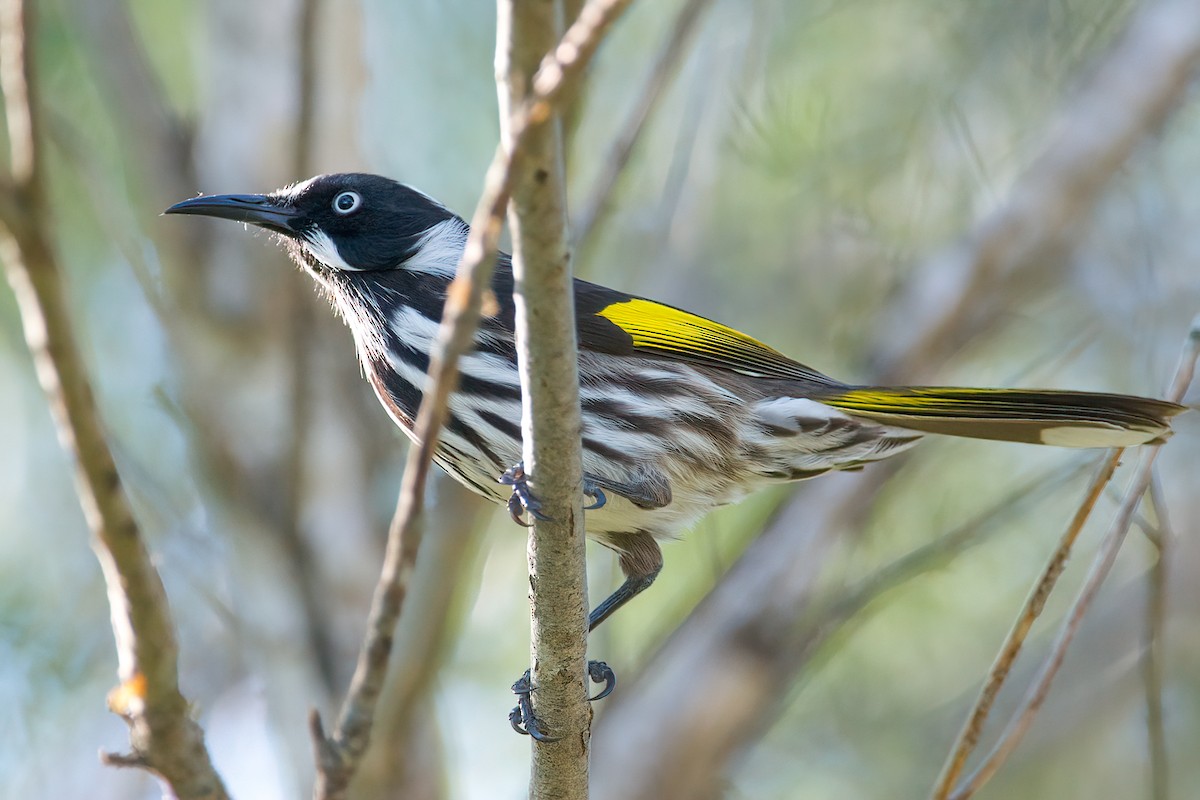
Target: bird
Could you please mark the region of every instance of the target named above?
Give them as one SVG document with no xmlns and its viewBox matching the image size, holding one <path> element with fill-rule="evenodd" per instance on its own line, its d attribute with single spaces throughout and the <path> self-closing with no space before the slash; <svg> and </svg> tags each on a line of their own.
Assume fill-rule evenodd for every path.
<svg viewBox="0 0 1200 800">
<path fill-rule="evenodd" d="M 654 300 L 575 278 L 573 287 L 577 337 L 587 535 L 616 552 L 625 580 L 588 615 L 591 631 L 652 584 L 664 564 L 659 541 L 676 537 L 712 509 L 738 501 L 754 490 L 866 465 L 905 452 L 929 434 L 1084 448 L 1127 447 L 1164 441 L 1171 434 L 1171 418 L 1186 408 L 1163 400 L 1117 394 L 1057 390 L 855 385 L 836 380 L 725 324 Z M 270 231 L 286 248 L 292 260 L 317 283 L 351 331 L 362 371 L 389 416 L 411 438 L 445 298 L 470 232 L 465 220 L 431 197 L 391 178 L 363 173 L 323 174 L 268 193 L 198 196 L 173 205 L 164 213 L 200 215 L 242 222 Z M 465 487 L 515 513 L 540 513 L 521 465 L 521 397 L 514 333 L 514 280 L 510 255 L 498 253 L 491 286 L 497 302 L 481 319 L 471 350 L 460 359 L 460 378 L 433 459 Z"/>
</svg>

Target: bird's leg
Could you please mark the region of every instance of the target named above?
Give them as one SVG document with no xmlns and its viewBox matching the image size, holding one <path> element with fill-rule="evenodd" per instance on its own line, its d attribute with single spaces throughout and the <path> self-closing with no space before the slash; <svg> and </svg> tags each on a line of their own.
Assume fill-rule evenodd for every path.
<svg viewBox="0 0 1200 800">
<path fill-rule="evenodd" d="M 606 697 L 616 688 L 616 676 L 612 669 L 604 661 L 588 660 L 588 675 L 592 682 L 598 684 L 603 683 L 604 687 L 599 693 L 588 698 L 589 702 L 597 701 Z"/>
<path fill-rule="evenodd" d="M 589 631 L 593 630 L 627 602 L 650 586 L 658 575 L 663 563 L 661 550 L 652 535 L 644 531 L 631 534 L 613 535 L 603 543 L 619 552 L 619 562 L 626 580 L 611 594 L 590 612 L 589 619 Z"/>
<path fill-rule="evenodd" d="M 622 585 L 589 614 L 589 633 L 628 601 L 652 584 L 662 566 L 661 550 L 651 534 L 640 531 L 632 534 L 610 535 L 603 543 L 620 553 L 619 562 L 626 578 Z M 531 673 L 527 670 L 512 688 L 518 699 L 518 703 L 509 714 L 510 723 L 517 732 L 531 736 L 541 742 L 556 741 L 542 730 L 533 710 Z M 609 695 L 616 686 L 616 675 L 604 661 L 588 661 L 588 676 L 593 683 L 605 685 L 596 696 L 590 697 L 589 701 L 600 700 Z"/>
<path fill-rule="evenodd" d="M 507 503 L 507 507 L 511 517 L 517 524 L 529 528 L 533 523 L 524 521 L 524 516 L 526 512 L 535 519 L 545 521 L 550 518 L 540 512 L 541 503 L 529 488 L 529 476 L 524 469 L 523 462 L 519 462 L 498 477 L 498 482 L 504 485 L 512 486 L 512 493 Z"/>
</svg>

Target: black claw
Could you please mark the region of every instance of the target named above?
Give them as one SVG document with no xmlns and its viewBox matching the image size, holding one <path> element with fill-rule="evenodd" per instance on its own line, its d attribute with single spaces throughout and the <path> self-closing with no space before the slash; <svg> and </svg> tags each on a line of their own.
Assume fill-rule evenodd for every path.
<svg viewBox="0 0 1200 800">
<path fill-rule="evenodd" d="M 518 463 L 509 469 L 498 478 L 499 483 L 513 487 L 512 493 L 507 503 L 507 507 L 511 517 L 516 523 L 524 527 L 531 527 L 533 523 L 524 521 L 525 512 L 535 520 L 546 521 L 551 518 L 540 512 L 540 502 L 528 487 L 529 477 L 524 470 L 523 463 Z"/>
<path fill-rule="evenodd" d="M 588 673 L 590 678 L 593 683 L 605 683 L 604 687 L 599 694 L 589 697 L 589 701 L 598 701 L 608 696 L 616 688 L 616 677 L 614 672 L 604 661 L 588 661 Z"/>
<path fill-rule="evenodd" d="M 585 483 L 584 491 L 585 495 L 594 498 L 594 503 L 583 507 L 585 511 L 597 510 L 605 506 L 607 502 L 607 498 L 605 492 L 600 487 L 593 485 L 589 485 Z"/>
<path fill-rule="evenodd" d="M 509 715 L 510 724 L 517 733 L 530 736 L 537 741 L 544 743 L 557 742 L 560 738 L 550 736 L 541 730 L 539 722 L 533 712 L 531 672 L 527 669 L 522 677 L 512 685 L 512 691 L 518 696 L 518 705 L 512 709 Z"/>
<path fill-rule="evenodd" d="M 519 705 L 510 710 L 509 718 L 510 724 L 514 731 L 522 735 L 529 735 L 529 733 L 522 725 L 522 711 Z"/>
<path fill-rule="evenodd" d="M 532 527 L 533 523 L 524 521 L 523 515 L 525 508 L 521 499 L 515 490 L 507 502 L 507 508 L 511 518 L 515 523 L 523 527 Z"/>
</svg>

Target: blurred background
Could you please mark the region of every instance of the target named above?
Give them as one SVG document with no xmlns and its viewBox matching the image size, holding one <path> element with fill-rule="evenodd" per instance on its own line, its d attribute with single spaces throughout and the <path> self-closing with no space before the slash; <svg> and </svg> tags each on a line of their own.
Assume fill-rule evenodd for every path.
<svg viewBox="0 0 1200 800">
<path fill-rule="evenodd" d="M 316 173 L 363 169 L 405 180 L 469 217 L 498 137 L 493 66 L 495 7 L 486 0 L 210 0 L 52 0 L 40 3 L 39 62 L 57 239 L 77 326 L 120 468 L 168 589 L 182 644 L 182 682 L 232 794 L 262 800 L 309 796 L 313 768 L 305 717 L 313 706 L 331 718 L 352 671 L 407 445 L 360 378 L 348 331 L 265 235 L 158 213 L 195 193 L 267 191 Z M 1038 386 L 1161 394 L 1200 299 L 1200 105 L 1186 86 L 1082 202 L 1080 218 L 1006 280 L 967 297 L 987 313 L 903 357 L 894 351 L 928 321 L 905 299 L 930 265 L 1004 207 L 1076 94 L 1140 10 L 1127 0 L 1032 3 L 938 0 L 636 2 L 605 43 L 568 123 L 569 190 L 575 222 L 589 222 L 575 262 L 578 275 L 694 310 L 735 326 L 840 379 L 868 381 L 902 364 L 913 382 Z M 829 604 L 903 555 L 977 520 L 970 543 L 877 596 L 808 654 L 757 731 L 723 766 L 718 795 L 739 798 L 921 797 L 927 793 L 999 644 L 1079 501 L 1097 454 L 1003 444 L 930 440 L 875 486 L 820 570 Z M 104 706 L 117 677 L 104 586 L 9 292 L 0 290 L 0 793 L 7 797 L 156 798 L 161 790 L 148 774 L 101 767 L 96 751 L 127 748 L 126 725 Z M 518 798 L 526 791 L 529 742 L 508 730 L 509 685 L 528 661 L 525 532 L 446 479 L 435 484 L 418 588 L 396 641 L 400 662 L 359 797 Z M 1151 797 L 1142 662 L 1154 547 L 1135 528 L 1028 739 L 981 797 Z M 1172 798 L 1200 795 L 1200 415 L 1187 415 L 1158 463 L 1161 497 L 1171 529 L 1163 660 L 1165 722 Z M 666 544 L 663 577 L 593 638 L 591 652 L 613 665 L 626 688 L 792 493 L 785 487 L 709 516 L 683 542 Z M 1104 499 L 998 706 L 999 719 L 1015 705 L 1051 638 L 1116 504 Z M 606 208 L 592 210 L 656 64 L 663 63 L 661 88 Z M 594 599 L 620 581 L 615 558 L 597 547 L 588 561 Z M 960 300 L 954 283 L 935 285 L 945 306 Z"/>
</svg>

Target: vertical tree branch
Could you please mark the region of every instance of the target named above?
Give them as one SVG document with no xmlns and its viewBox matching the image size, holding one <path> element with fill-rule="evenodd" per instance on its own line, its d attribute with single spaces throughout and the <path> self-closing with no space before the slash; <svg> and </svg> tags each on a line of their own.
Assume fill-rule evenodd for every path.
<svg viewBox="0 0 1200 800">
<path fill-rule="evenodd" d="M 219 800 L 228 796 L 206 750 L 201 729 L 190 716 L 189 704 L 178 689 L 178 650 L 165 592 L 126 498 L 106 437 L 84 364 L 75 341 L 60 271 L 49 232 L 44 166 L 39 144 L 40 114 L 34 70 L 35 17 L 30 1 L 6 0 L 0 8 L 0 80 L 9 127 L 11 179 L 3 188 L 11 197 L 0 205 L 0 255 L 15 295 L 40 384 L 47 397 L 61 444 L 75 460 L 75 486 L 92 536 L 92 545 L 104 573 L 117 649 L 120 686 L 109 695 L 109 706 L 130 723 L 132 754 L 105 758 L 111 764 L 146 768 L 163 778 L 177 797 Z"/>
<path fill-rule="evenodd" d="M 516 344 L 522 391 L 523 464 L 548 518 L 534 521 L 529 540 L 532 678 L 538 716 L 558 741 L 540 742 L 532 737 L 531 798 L 586 798 L 590 731 L 585 674 L 587 603 L 584 523 L 582 505 L 581 427 L 572 277 L 566 230 L 561 124 L 556 117 L 526 136 L 522 160 L 515 169 L 508 222 L 512 231 Z M 559 0 L 501 0 L 498 4 L 497 78 L 503 143 L 511 149 L 517 112 L 530 90 L 530 80 L 543 56 L 555 44 L 561 9 Z"/>
<path fill-rule="evenodd" d="M 590 0 L 532 79 L 533 91 L 512 114 L 510 147 L 498 146 L 486 175 L 483 192 L 472 217 L 468 240 L 449 289 L 421 403 L 414 426 L 415 444 L 409 450 L 397 508 L 389 531 L 387 547 L 355 673 L 332 734 L 327 737 L 318 713 L 311 714 L 311 729 L 319 769 L 313 796 L 319 800 L 342 798 L 366 750 L 389 660 L 392 637 L 412 576 L 418 550 L 423 493 L 438 435 L 447 413 L 446 402 L 456 383 L 458 359 L 472 344 L 485 296 L 490 290 L 490 279 L 514 175 L 514 165 L 522 156 L 526 137 L 552 119 L 555 105 L 568 98 L 604 35 L 631 0 Z"/>
</svg>

